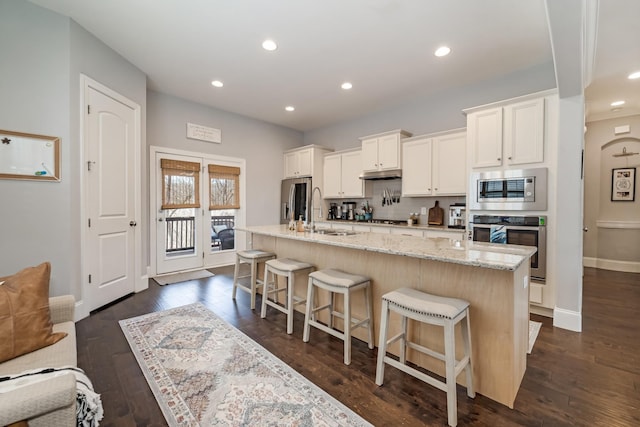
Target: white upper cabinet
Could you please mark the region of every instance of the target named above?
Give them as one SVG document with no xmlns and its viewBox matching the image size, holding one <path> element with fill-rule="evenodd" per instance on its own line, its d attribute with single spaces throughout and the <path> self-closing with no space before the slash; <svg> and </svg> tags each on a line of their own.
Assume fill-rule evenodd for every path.
<svg viewBox="0 0 640 427">
<path fill-rule="evenodd" d="M 433 142 L 432 138 L 424 137 L 414 137 L 407 141 L 403 142 L 402 151 L 403 176 L 402 179 L 402 196 L 428 196 L 433 194 L 432 181 L 432 148 Z"/>
<path fill-rule="evenodd" d="M 502 107 L 483 111 L 477 112 L 469 114 L 467 118 L 467 125 L 469 142 L 473 160 L 472 167 L 493 167 L 502 165 L 503 115 Z"/>
<path fill-rule="evenodd" d="M 545 99 L 541 98 L 523 102 L 504 107 L 504 148 L 507 164 L 516 164 L 539 163 L 544 161 L 545 108 Z"/>
<path fill-rule="evenodd" d="M 366 197 L 365 189 L 367 184 L 359 178 L 362 162 L 362 151 L 360 149 L 327 155 L 324 157 L 324 198 L 361 198 Z"/>
<path fill-rule="evenodd" d="M 296 149 L 289 150 L 284 153 L 284 178 L 311 177 L 318 177 L 322 171 L 322 162 L 324 154 L 333 151 L 324 147 L 314 145 L 310 145 Z"/>
<path fill-rule="evenodd" d="M 467 136 L 466 131 L 460 131 L 449 134 L 433 136 L 433 186 L 435 195 L 465 195 L 467 182 L 467 167 L 466 162 Z"/>
<path fill-rule="evenodd" d="M 445 195 L 466 195 L 467 170 L 466 165 L 466 131 L 460 130 L 451 132 L 420 136 L 405 139 L 402 145 L 403 170 L 402 185 L 402 195 L 406 197 Z"/>
<path fill-rule="evenodd" d="M 402 164 L 401 151 L 401 142 L 402 138 L 411 136 L 411 134 L 402 130 L 396 130 L 360 138 L 362 142 L 362 162 L 361 171 L 374 171 L 394 169 L 400 169 Z"/>
<path fill-rule="evenodd" d="M 286 152 L 284 156 L 285 173 L 284 174 L 285 178 L 289 178 L 307 176 L 312 176 L 312 148 L 305 148 L 303 149 Z"/>
<path fill-rule="evenodd" d="M 541 97 L 497 107 L 484 109 L 475 109 L 467 115 L 468 140 L 471 153 L 471 168 L 495 167 L 535 163 L 544 162 L 545 111 L 545 97 Z"/>
</svg>

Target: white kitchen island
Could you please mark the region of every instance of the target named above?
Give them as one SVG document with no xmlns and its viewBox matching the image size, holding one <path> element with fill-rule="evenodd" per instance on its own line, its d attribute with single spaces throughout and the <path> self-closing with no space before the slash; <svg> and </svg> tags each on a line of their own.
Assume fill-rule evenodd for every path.
<svg viewBox="0 0 640 427">
<path fill-rule="evenodd" d="M 278 257 L 293 258 L 314 264 L 317 269 L 334 268 L 371 277 L 373 290 L 375 338 L 379 335 L 380 303 L 382 294 L 401 287 L 409 287 L 438 295 L 465 299 L 471 303 L 470 313 L 474 372 L 474 386 L 479 393 L 512 408 L 525 371 L 528 344 L 529 302 L 529 260 L 536 248 L 510 245 L 496 245 L 444 238 L 425 238 L 390 234 L 362 233 L 339 235 L 289 231 L 287 225 L 236 228 L 247 233 L 247 246 L 275 252 Z M 439 351 L 443 350 L 442 328 L 417 323 L 409 329 L 413 337 Z M 444 375 L 443 363 L 410 350 L 407 359 L 431 371 Z M 297 279 L 296 295 L 306 296 L 306 281 Z M 400 331 L 400 321 L 392 316 L 389 337 Z M 355 317 L 364 313 L 364 305 L 354 305 L 353 312 Z M 462 344 L 457 330 L 457 351 L 459 359 L 462 355 Z M 388 348 L 391 353 L 398 354 L 398 343 Z M 364 340 L 364 331 L 355 331 L 354 336 Z M 460 375 L 457 382 L 464 384 L 464 375 Z M 338 301 L 339 309 L 343 301 Z"/>
</svg>

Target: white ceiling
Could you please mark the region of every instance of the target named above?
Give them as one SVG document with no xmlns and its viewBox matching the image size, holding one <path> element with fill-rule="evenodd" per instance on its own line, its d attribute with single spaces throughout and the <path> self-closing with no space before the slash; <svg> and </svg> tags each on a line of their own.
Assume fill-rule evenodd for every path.
<svg viewBox="0 0 640 427">
<path fill-rule="evenodd" d="M 214 107 L 304 131 L 351 119 L 407 102 L 412 98 L 482 81 L 552 61 L 551 45 L 543 0 L 281 0 L 269 2 L 262 0 L 29 0 L 34 3 L 70 17 L 148 75 L 148 88 Z M 640 81 L 628 82 L 625 75 L 640 69 L 640 25 L 633 21 L 640 16 L 640 0 L 605 0 L 601 4 L 593 85 L 586 91 L 588 115 L 609 115 L 611 101 L 620 97 L 628 101 L 622 113 L 640 112 Z M 274 53 L 263 50 L 260 45 L 265 38 L 273 38 L 280 45 Z M 443 43 L 453 48 L 446 58 L 436 58 L 432 52 Z M 223 81 L 224 87 L 216 90 L 210 83 L 214 78 Z M 354 83 L 351 91 L 339 89 L 344 80 Z M 283 110 L 286 105 L 294 105 L 297 109 L 291 113 Z"/>
</svg>

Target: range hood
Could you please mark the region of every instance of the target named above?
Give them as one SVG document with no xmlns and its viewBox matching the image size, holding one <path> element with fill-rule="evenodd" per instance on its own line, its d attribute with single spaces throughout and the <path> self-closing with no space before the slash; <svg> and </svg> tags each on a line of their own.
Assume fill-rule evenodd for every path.
<svg viewBox="0 0 640 427">
<path fill-rule="evenodd" d="M 394 169 L 393 170 L 371 171 L 365 171 L 358 177 L 363 180 L 385 180 L 398 179 L 402 178 L 402 169 Z"/>
</svg>

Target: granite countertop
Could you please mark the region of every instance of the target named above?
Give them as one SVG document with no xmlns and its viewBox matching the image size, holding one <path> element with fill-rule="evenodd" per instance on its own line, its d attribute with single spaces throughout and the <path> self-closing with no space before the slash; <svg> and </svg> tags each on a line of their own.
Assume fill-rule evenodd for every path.
<svg viewBox="0 0 640 427">
<path fill-rule="evenodd" d="M 341 224 L 350 225 L 360 225 L 376 227 L 387 227 L 409 229 L 433 230 L 444 231 L 459 232 L 463 232 L 466 230 L 463 228 L 450 228 L 444 225 L 439 226 L 439 225 L 415 224 L 410 226 L 405 222 L 396 224 L 376 223 L 365 221 L 359 221 L 351 220 L 353 221 L 343 220 L 318 220 L 317 223 Z"/>
<path fill-rule="evenodd" d="M 401 235 L 383 234 L 368 232 L 358 232 L 348 235 L 330 235 L 317 233 L 289 231 L 287 225 L 271 225 L 265 226 L 236 227 L 236 231 L 243 231 L 270 236 L 297 240 L 388 254 L 412 257 L 493 269 L 513 271 L 530 258 L 536 252 L 536 248 L 527 246 L 484 243 L 446 238 L 427 238 Z"/>
</svg>

